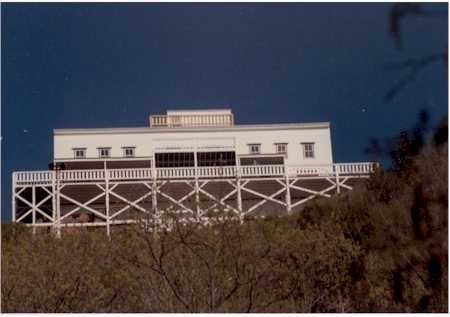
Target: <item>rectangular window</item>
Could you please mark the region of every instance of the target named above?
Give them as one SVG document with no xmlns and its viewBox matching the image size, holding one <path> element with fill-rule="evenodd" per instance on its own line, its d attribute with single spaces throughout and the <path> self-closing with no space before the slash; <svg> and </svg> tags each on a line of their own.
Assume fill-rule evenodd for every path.
<svg viewBox="0 0 450 317">
<path fill-rule="evenodd" d="M 248 145 L 249 147 L 249 153 L 252 154 L 260 154 L 261 152 L 261 144 L 250 144 Z"/>
<path fill-rule="evenodd" d="M 287 143 L 275 143 L 276 151 L 277 154 L 287 154 Z"/>
<path fill-rule="evenodd" d="M 315 156 L 314 147 L 314 143 L 302 143 L 303 151 L 303 155 L 305 159 L 314 158 Z"/>
<path fill-rule="evenodd" d="M 73 149 L 74 153 L 74 158 L 77 159 L 82 159 L 86 158 L 86 149 L 84 148 L 75 148 Z"/>
<path fill-rule="evenodd" d="M 235 152 L 198 152 L 197 155 L 197 162 L 198 166 L 222 166 L 235 165 Z"/>
<path fill-rule="evenodd" d="M 123 147 L 123 156 L 126 157 L 135 157 L 135 147 Z"/>
<path fill-rule="evenodd" d="M 110 152 L 111 148 L 107 147 L 102 147 L 104 148 L 98 148 L 99 152 L 99 157 L 102 158 L 109 158 L 110 156 Z"/>
<path fill-rule="evenodd" d="M 190 167 L 194 166 L 194 153 L 188 152 L 172 152 L 170 153 L 155 153 L 155 163 L 157 168 L 170 167 Z"/>
</svg>

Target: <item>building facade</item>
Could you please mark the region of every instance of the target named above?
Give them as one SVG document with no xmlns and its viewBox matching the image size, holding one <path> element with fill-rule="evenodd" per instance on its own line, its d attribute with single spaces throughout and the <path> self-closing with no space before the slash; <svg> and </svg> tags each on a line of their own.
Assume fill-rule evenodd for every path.
<svg viewBox="0 0 450 317">
<path fill-rule="evenodd" d="M 215 219 L 236 218 L 242 221 L 245 216 L 289 212 L 294 208 L 317 196 L 327 197 L 344 189 L 351 189 L 351 182 L 362 177 L 367 177 L 373 172 L 374 164 L 369 162 L 337 164 L 333 162 L 330 126 L 328 122 L 310 123 L 236 125 L 232 111 L 227 109 L 211 110 L 191 110 L 169 111 L 164 115 L 150 115 L 148 127 L 97 129 L 54 129 L 54 155 L 51 170 L 36 172 L 14 172 L 13 177 L 13 217 L 15 221 L 24 222 L 36 227 L 51 226 L 60 231 L 63 226 L 106 226 L 109 234 L 111 225 L 141 221 L 156 223 L 169 223 L 164 217 L 170 214 L 172 221 L 175 214 L 179 221 L 202 221 L 209 224 Z"/>
</svg>

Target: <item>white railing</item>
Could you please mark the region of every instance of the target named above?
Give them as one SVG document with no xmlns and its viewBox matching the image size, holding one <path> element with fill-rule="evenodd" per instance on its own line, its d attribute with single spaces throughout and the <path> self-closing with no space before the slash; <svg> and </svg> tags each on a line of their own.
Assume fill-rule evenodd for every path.
<svg viewBox="0 0 450 317">
<path fill-rule="evenodd" d="M 233 114 L 207 114 L 185 115 L 187 114 L 179 115 L 173 115 L 150 115 L 150 126 L 153 127 L 201 127 L 232 126 L 234 122 Z"/>
<path fill-rule="evenodd" d="M 25 183 L 42 183 L 40 182 L 46 183 L 50 182 L 51 183 L 53 179 L 53 171 L 28 171 L 24 172 L 13 172 L 13 178 L 16 182 Z"/>
<path fill-rule="evenodd" d="M 152 179 L 156 176 L 157 179 L 171 179 L 200 178 L 226 178 L 239 176 L 242 177 L 264 177 L 281 176 L 286 175 L 290 177 L 301 176 L 316 176 L 321 177 L 341 175 L 368 175 L 374 172 L 375 168 L 378 164 L 370 162 L 363 162 L 361 163 L 341 163 L 330 165 L 302 166 L 266 165 L 231 166 L 197 167 L 159 168 L 154 169 L 148 168 L 114 169 L 106 169 L 108 178 L 111 181 Z M 13 182 L 20 185 L 27 184 L 51 184 L 56 179 L 62 183 L 75 182 L 80 182 L 105 181 L 105 169 L 93 169 L 89 170 L 65 170 L 57 172 L 53 171 L 35 171 L 13 172 Z"/>
<path fill-rule="evenodd" d="M 150 118 L 150 126 L 153 127 L 167 127 L 167 116 L 165 115 L 151 115 Z"/>
<path fill-rule="evenodd" d="M 109 179 L 110 180 L 114 181 L 115 180 L 123 180 L 144 179 L 148 179 L 152 178 L 152 169 L 148 168 L 135 168 L 133 169 L 113 169 L 107 170 Z"/>
<path fill-rule="evenodd" d="M 334 172 L 336 172 L 340 175 L 344 175 L 349 174 L 347 175 L 358 174 L 369 174 L 374 172 L 376 167 L 378 166 L 378 163 L 370 162 L 362 162 L 358 163 L 340 163 L 334 164 Z"/>
<path fill-rule="evenodd" d="M 284 175 L 284 165 L 250 165 L 248 166 L 241 166 L 240 169 L 240 175 L 245 177 L 260 176 L 277 176 Z"/>
<path fill-rule="evenodd" d="M 194 178 L 195 176 L 195 168 L 193 167 L 181 167 L 177 168 L 156 168 L 157 178 L 162 179 L 173 179 Z"/>
<path fill-rule="evenodd" d="M 101 180 L 105 179 L 105 173 L 103 169 L 92 169 L 90 170 L 65 170 L 57 172 L 54 172 L 58 175 L 56 175 L 61 182 L 82 181 L 92 181 Z"/>
<path fill-rule="evenodd" d="M 224 177 L 235 177 L 236 175 L 236 167 L 234 166 L 223 166 L 219 167 L 198 167 L 197 169 L 198 173 L 198 177 L 202 178 L 203 177 L 215 177 L 213 178 L 219 177 L 217 178 Z"/>
<path fill-rule="evenodd" d="M 304 166 L 298 165 L 300 166 L 287 166 L 287 174 L 290 176 L 327 176 L 332 175 L 334 174 L 333 169 L 333 165 L 324 165 L 308 166 Z"/>
</svg>

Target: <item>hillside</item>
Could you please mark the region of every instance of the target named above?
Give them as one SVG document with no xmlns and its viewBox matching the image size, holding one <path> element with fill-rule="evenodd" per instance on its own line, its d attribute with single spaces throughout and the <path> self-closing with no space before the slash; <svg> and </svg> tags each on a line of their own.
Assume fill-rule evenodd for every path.
<svg viewBox="0 0 450 317">
<path fill-rule="evenodd" d="M 103 231 L 82 230 L 65 234 L 62 240 L 43 234 L 33 236 L 27 228 L 15 225 L 2 225 L 2 312 L 422 312 L 446 312 L 448 308 L 448 152 L 446 144 L 438 146 L 427 146 L 395 172 L 379 172 L 353 191 L 330 199 L 317 199 L 292 215 L 280 218 L 247 220 L 243 225 L 228 223 L 211 228 L 180 227 L 169 233 L 149 234 L 136 227 L 117 228 L 109 241 Z"/>
</svg>

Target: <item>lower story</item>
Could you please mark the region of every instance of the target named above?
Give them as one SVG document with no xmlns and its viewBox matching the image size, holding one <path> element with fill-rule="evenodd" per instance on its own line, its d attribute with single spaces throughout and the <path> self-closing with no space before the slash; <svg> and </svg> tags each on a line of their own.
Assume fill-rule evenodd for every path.
<svg viewBox="0 0 450 317">
<path fill-rule="evenodd" d="M 189 155 L 181 156 L 178 152 L 159 157 L 155 154 L 155 160 L 134 160 L 135 165 L 130 168 L 130 162 L 116 161 L 77 161 L 55 162 L 53 170 L 13 172 L 13 221 L 27 224 L 34 228 L 50 228 L 61 234 L 62 228 L 86 226 L 104 226 L 109 236 L 113 226 L 141 222 L 150 227 L 161 227 L 170 228 L 175 222 L 184 223 L 193 222 L 208 225 L 228 219 L 243 221 L 249 217 L 261 217 L 288 214 L 315 197 L 330 197 L 343 191 L 350 190 L 359 180 L 370 177 L 378 164 L 369 162 L 306 166 L 291 166 L 284 164 L 282 157 L 263 157 L 241 158 L 238 163 L 232 155 L 223 151 L 222 155 L 193 157 Z"/>
</svg>

